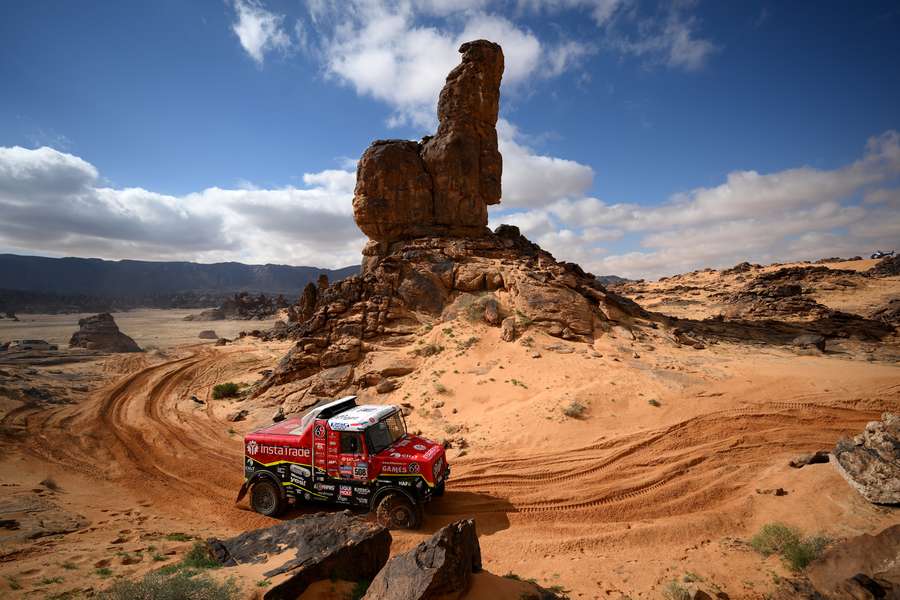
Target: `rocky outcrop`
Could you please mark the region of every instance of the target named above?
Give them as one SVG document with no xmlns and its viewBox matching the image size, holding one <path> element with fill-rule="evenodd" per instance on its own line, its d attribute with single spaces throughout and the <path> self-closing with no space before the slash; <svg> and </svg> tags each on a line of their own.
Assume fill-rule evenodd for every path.
<svg viewBox="0 0 900 600">
<path fill-rule="evenodd" d="M 502 158 L 498 149 L 496 126 L 499 108 L 500 84 L 504 67 L 503 52 L 499 45 L 485 40 L 478 40 L 461 45 L 462 61 L 448 76 L 438 102 L 438 132 L 420 142 L 401 140 L 380 140 L 373 142 L 359 161 L 353 206 L 356 223 L 370 239 L 386 242 L 428 236 L 479 237 L 486 233 L 488 205 L 499 203 L 501 192 Z"/>
<path fill-rule="evenodd" d="M 900 504 L 900 415 L 884 413 L 881 420 L 868 423 L 864 431 L 853 438 L 839 441 L 833 452 L 835 459 L 834 464 L 847 481 L 869 501 L 878 504 Z"/>
<path fill-rule="evenodd" d="M 219 339 L 219 337 L 214 330 L 204 330 L 198 333 L 198 339 L 210 339 L 215 340 Z"/>
<path fill-rule="evenodd" d="M 212 556 L 223 566 L 232 566 L 249 563 L 266 563 L 274 567 L 263 573 L 264 577 L 272 579 L 273 584 L 262 597 L 268 600 L 297 598 L 314 581 L 337 577 L 348 580 L 372 579 L 387 564 L 392 537 L 386 528 L 346 511 L 335 513 L 319 513 L 292 519 L 271 527 L 253 530 L 225 540 L 211 539 L 207 542 Z"/>
<path fill-rule="evenodd" d="M 69 346 L 73 348 L 77 347 L 92 350 L 107 352 L 140 352 L 141 348 L 128 336 L 120 332 L 112 316 L 108 313 L 103 313 L 79 320 L 79 329 L 70 339 Z"/>
<path fill-rule="evenodd" d="M 875 535 L 864 534 L 839 543 L 833 546 L 807 568 L 806 573 L 811 584 L 820 595 L 833 600 L 892 599 L 900 599 L 900 524 L 888 528 Z"/>
<path fill-rule="evenodd" d="M 466 295 L 497 300 L 490 310 L 499 313 L 488 318 L 499 325 L 510 316 L 521 317 L 522 326 L 541 328 L 552 335 L 590 342 L 612 322 L 646 314 L 637 304 L 607 292 L 593 276 L 574 264 L 557 262 L 552 256 L 519 234 L 517 227 L 500 226 L 497 231 L 480 238 L 422 238 L 389 244 L 372 242 L 365 248 L 362 275 L 342 280 L 319 292 L 313 315 L 303 323 L 292 323 L 278 333 L 269 331 L 268 338 L 294 339 L 296 344 L 257 388 L 257 395 L 272 386 L 303 380 L 302 385 L 314 385 L 318 371 L 357 362 L 369 351 L 383 346 L 396 347 L 413 343 L 415 332 L 426 322 L 442 316 L 446 308 Z M 519 335 L 518 325 L 512 333 L 508 322 L 506 336 Z M 476 320 L 483 320 L 484 310 L 480 309 Z"/>
<path fill-rule="evenodd" d="M 866 274 L 872 277 L 884 277 L 900 275 L 900 255 L 897 255 L 884 258 L 866 272 Z"/>
<path fill-rule="evenodd" d="M 183 318 L 184 321 L 213 321 L 224 320 L 226 317 L 224 310 L 220 308 L 214 308 L 205 310 L 198 314 L 194 315 L 188 315 Z"/>
<path fill-rule="evenodd" d="M 431 538 L 409 551 L 392 558 L 372 582 L 363 600 L 424 600 L 462 598 L 468 590 L 473 574 L 482 570 L 481 555 L 474 520 L 469 519 L 455 522 L 437 531 Z"/>
</svg>

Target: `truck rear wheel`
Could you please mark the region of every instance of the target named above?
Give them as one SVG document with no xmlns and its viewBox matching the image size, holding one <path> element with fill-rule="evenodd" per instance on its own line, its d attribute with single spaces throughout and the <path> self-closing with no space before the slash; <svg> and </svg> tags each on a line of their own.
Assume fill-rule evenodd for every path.
<svg viewBox="0 0 900 600">
<path fill-rule="evenodd" d="M 416 529 L 421 525 L 422 515 L 421 509 L 415 505 L 404 495 L 400 493 L 389 493 L 379 501 L 376 510 L 376 516 L 378 521 L 384 526 L 390 529 Z"/>
<path fill-rule="evenodd" d="M 253 484 L 250 493 L 250 506 L 257 512 L 266 516 L 274 517 L 281 513 L 284 507 L 284 500 L 277 486 L 271 481 L 266 478 Z"/>
</svg>

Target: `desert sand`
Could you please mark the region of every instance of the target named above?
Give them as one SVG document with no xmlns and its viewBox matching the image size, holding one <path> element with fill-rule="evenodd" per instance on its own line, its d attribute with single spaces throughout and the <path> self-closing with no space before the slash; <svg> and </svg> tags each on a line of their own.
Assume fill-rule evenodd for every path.
<svg viewBox="0 0 900 600">
<path fill-rule="evenodd" d="M 510 574 L 567 590 L 571 598 L 660 598 L 667 582 L 696 577 L 736 598 L 764 598 L 791 574 L 776 557 L 762 558 L 746 542 L 765 523 L 780 521 L 835 539 L 878 531 L 900 519 L 897 509 L 872 505 L 859 496 L 828 463 L 792 469 L 787 462 L 798 454 L 829 448 L 887 410 L 900 411 L 900 363 L 835 354 L 799 355 L 790 348 L 717 343 L 700 350 L 670 343 L 662 331 L 649 330 L 636 339 L 627 330 L 614 331 L 592 343 L 566 342 L 535 330 L 514 343 L 501 342 L 499 329 L 460 318 L 421 329 L 416 346 L 435 343 L 444 351 L 420 360 L 398 389 L 383 395 L 370 388 L 360 390 L 360 402 L 409 404 L 408 428 L 451 444 L 448 455 L 453 471 L 446 495 L 429 504 L 421 531 L 394 531 L 392 553 L 404 552 L 448 522 L 471 515 L 477 522 L 486 573 L 477 577 L 468 598 L 518 598 L 518 581 L 497 576 Z M 290 342 L 265 342 L 249 337 L 221 347 L 198 343 L 196 331 L 211 327 L 227 337 L 239 323 L 186 323 L 175 310 L 116 315 L 121 329 L 152 350 L 141 354 L 98 356 L 88 361 L 49 366 L 1 365 L 4 377 L 64 383 L 75 377 L 85 386 L 62 403 L 2 398 L 1 518 L 19 520 L 19 529 L 0 529 L 0 589 L 5 597 L 38 597 L 102 589 L 118 577 L 133 577 L 178 559 L 195 538 L 230 535 L 276 522 L 233 502 L 242 481 L 242 434 L 269 422 L 281 398 L 269 395 L 255 400 L 211 399 L 211 386 L 227 380 L 250 385 L 290 347 Z M 15 326 L 17 337 L 41 337 L 60 342 L 77 317 L 27 317 Z M 871 297 L 820 296 L 818 302 L 865 305 L 899 293 L 900 277 L 880 279 Z M 249 597 L 259 592 L 259 567 L 215 570 L 215 577 L 236 577 Z M 327 581 L 306 591 L 304 598 L 344 598 L 347 587 Z M 381 364 L 409 360 L 409 348 L 383 348 L 364 359 Z M 225 417 L 241 407 L 251 411 L 247 420 L 231 423 Z M 291 512 L 284 519 L 324 509 L 312 507 Z M 700 273 L 693 278 L 715 278 L 717 273 Z M 781 487 L 787 495 L 764 493 Z"/>
</svg>

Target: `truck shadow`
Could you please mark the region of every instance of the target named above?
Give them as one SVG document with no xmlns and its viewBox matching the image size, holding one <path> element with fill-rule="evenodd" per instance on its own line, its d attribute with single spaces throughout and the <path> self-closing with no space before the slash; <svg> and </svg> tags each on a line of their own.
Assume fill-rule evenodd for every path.
<svg viewBox="0 0 900 600">
<path fill-rule="evenodd" d="M 508 514 L 517 510 L 508 500 L 483 493 L 447 490 L 443 497 L 435 498 L 426 505 L 424 523 L 418 532 L 431 534 L 450 523 L 465 518 L 475 518 L 479 535 L 489 535 L 510 528 Z M 374 514 L 353 507 L 325 504 L 299 504 L 278 517 L 281 521 L 294 519 L 304 516 L 324 512 L 336 512 L 349 509 L 358 515 L 374 519 Z"/>
</svg>

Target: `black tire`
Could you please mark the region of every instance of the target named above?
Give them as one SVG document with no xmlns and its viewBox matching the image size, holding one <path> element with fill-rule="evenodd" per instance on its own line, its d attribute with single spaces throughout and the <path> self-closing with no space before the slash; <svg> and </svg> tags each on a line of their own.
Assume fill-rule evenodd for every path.
<svg viewBox="0 0 900 600">
<path fill-rule="evenodd" d="M 442 482 L 436 486 L 432 494 L 436 497 L 440 497 L 444 495 L 445 491 L 445 486 L 446 482 Z"/>
<path fill-rule="evenodd" d="M 379 502 L 376 509 L 376 517 L 378 522 L 389 529 L 416 529 L 421 525 L 422 511 L 408 498 L 401 493 L 393 492 L 385 495 Z"/>
<path fill-rule="evenodd" d="M 250 491 L 250 506 L 257 512 L 266 516 L 275 517 L 283 511 L 284 507 L 284 499 L 275 483 L 267 479 L 263 479 L 254 483 Z"/>
</svg>

